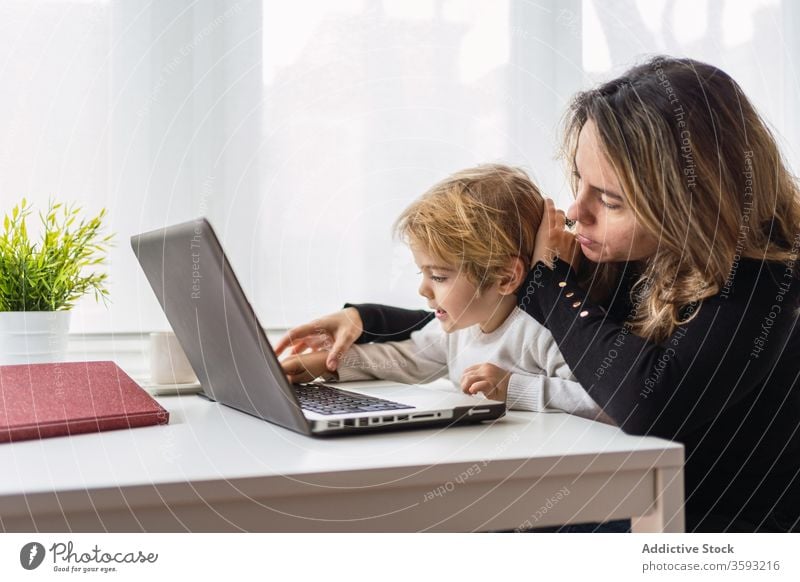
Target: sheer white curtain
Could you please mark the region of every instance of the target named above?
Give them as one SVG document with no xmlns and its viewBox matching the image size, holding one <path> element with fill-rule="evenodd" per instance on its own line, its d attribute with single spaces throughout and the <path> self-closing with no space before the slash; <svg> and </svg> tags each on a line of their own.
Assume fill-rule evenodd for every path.
<svg viewBox="0 0 800 582">
<path fill-rule="evenodd" d="M 344 301 L 379 301 L 412 307 L 423 305 L 416 293 L 418 276 L 406 249 L 391 240 L 394 217 L 427 187 L 454 170 L 480 162 L 501 161 L 521 165 L 564 206 L 570 198 L 556 154 L 558 123 L 572 94 L 656 52 L 687 55 L 715 63 L 734 75 L 776 129 L 796 169 L 800 128 L 798 5 L 789 1 L 553 0 L 307 0 L 291 2 L 243 0 L 154 2 L 149 0 L 0 0 L 0 65 L 5 89 L 0 93 L 0 198 L 4 212 L 23 196 L 41 206 L 50 198 L 83 203 L 91 213 L 107 206 L 118 243 L 110 258 L 112 305 L 107 309 L 86 300 L 79 305 L 73 320 L 73 332 L 148 331 L 166 324 L 129 248 L 129 235 L 204 214 L 213 221 L 264 324 L 284 327 L 337 308 Z"/>
<path fill-rule="evenodd" d="M 44 210 L 50 198 L 62 201 L 74 201 L 84 205 L 87 212 L 95 213 L 108 202 L 110 128 L 108 123 L 111 104 L 109 89 L 111 66 L 107 56 L 111 41 L 109 4 L 104 2 L 84 2 L 0 1 L 0 73 L 3 83 L 0 99 L 0 210 L 4 215 L 24 197 L 39 210 Z"/>
<path fill-rule="evenodd" d="M 657 53 L 689 57 L 714 64 L 729 73 L 739 84 L 773 128 L 794 168 L 798 168 L 800 149 L 800 129 L 798 111 L 800 104 L 800 37 L 796 34 L 800 23 L 800 7 L 797 2 L 774 0 L 582 0 L 583 65 L 588 80 L 604 79 L 622 72 L 645 55 Z"/>
<path fill-rule="evenodd" d="M 257 298 L 267 321 L 288 325 L 337 308 L 343 300 L 378 301 L 414 307 L 424 305 L 416 292 L 417 274 L 408 251 L 390 240 L 392 218 L 425 188 L 456 168 L 497 159 L 524 166 L 563 207 L 570 199 L 559 162 L 553 159 L 559 143 L 554 132 L 573 92 L 610 77 L 655 53 L 689 56 L 721 66 L 737 80 L 772 125 L 795 169 L 800 141 L 798 75 L 797 3 L 768 0 L 577 0 L 573 2 L 467 2 L 436 0 L 404 2 L 398 0 L 307 4 L 300 7 L 268 3 L 265 7 L 265 177 L 261 237 L 265 263 Z"/>
<path fill-rule="evenodd" d="M 260 168 L 254 156 L 261 138 L 262 78 L 261 73 L 262 39 L 260 2 L 198 0 L 191 2 L 152 2 L 141 0 L 113 2 L 112 38 L 118 43 L 111 51 L 114 67 L 111 90 L 118 106 L 110 114 L 116 133 L 112 141 L 111 162 L 113 204 L 119 215 L 120 252 L 115 258 L 119 304 L 113 306 L 111 329 L 147 330 L 165 325 L 161 312 L 132 254 L 127 240 L 130 234 L 205 215 L 211 219 L 232 256 L 249 264 L 250 240 L 257 226 L 253 209 L 260 195 Z M 239 275 L 246 287 L 251 287 L 254 273 L 239 268 Z"/>
<path fill-rule="evenodd" d="M 265 321 L 286 326 L 338 308 L 345 301 L 378 301 L 413 307 L 425 306 L 416 291 L 419 277 L 408 250 L 392 240 L 391 226 L 401 210 L 430 186 L 453 171 L 482 162 L 502 161 L 523 166 L 550 194 L 565 196 L 559 165 L 554 159 L 558 117 L 580 82 L 580 37 L 561 22 L 564 7 L 580 12 L 579 2 L 404 0 L 268 3 L 264 7 L 264 59 L 265 105 L 263 155 L 264 181 L 259 236 L 262 264 L 252 266 L 264 275 L 254 296 Z"/>
<path fill-rule="evenodd" d="M 41 208 L 51 198 L 83 204 L 88 212 L 109 208 L 108 228 L 116 234 L 116 246 L 110 254 L 110 308 L 89 299 L 80 302 L 73 317 L 72 332 L 120 332 L 166 328 L 166 323 L 130 249 L 130 235 L 205 214 L 220 228 L 233 255 L 246 261 L 256 224 L 252 211 L 260 194 L 259 165 L 253 157 L 261 138 L 262 74 L 262 37 L 261 4 L 249 1 L 153 2 L 149 0 L 92 1 L 6 0 L 0 3 L 0 60 L 4 89 L 0 94 L 0 190 L 4 212 L 23 196 Z M 241 276 L 250 287 L 252 273 L 244 272 Z"/>
</svg>

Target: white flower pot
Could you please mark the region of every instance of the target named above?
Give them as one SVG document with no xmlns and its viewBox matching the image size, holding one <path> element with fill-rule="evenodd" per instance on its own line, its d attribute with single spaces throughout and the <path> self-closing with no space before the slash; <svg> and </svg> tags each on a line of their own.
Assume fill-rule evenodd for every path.
<svg viewBox="0 0 800 582">
<path fill-rule="evenodd" d="M 0 312 L 0 365 L 54 362 L 64 361 L 66 355 L 71 311 L 32 312 Z"/>
</svg>

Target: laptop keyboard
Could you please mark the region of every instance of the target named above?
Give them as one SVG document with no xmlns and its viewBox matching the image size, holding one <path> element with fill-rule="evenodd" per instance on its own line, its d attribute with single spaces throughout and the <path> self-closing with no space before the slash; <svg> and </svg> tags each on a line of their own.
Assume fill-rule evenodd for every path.
<svg viewBox="0 0 800 582">
<path fill-rule="evenodd" d="M 413 407 L 383 399 L 349 392 L 325 385 L 309 384 L 294 384 L 293 389 L 303 409 L 326 415 L 408 409 Z"/>
</svg>

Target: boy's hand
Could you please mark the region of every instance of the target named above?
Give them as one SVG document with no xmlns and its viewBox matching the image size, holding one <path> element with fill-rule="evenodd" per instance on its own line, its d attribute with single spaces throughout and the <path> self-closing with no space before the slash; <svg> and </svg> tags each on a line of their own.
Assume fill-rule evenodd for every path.
<svg viewBox="0 0 800 582">
<path fill-rule="evenodd" d="M 502 401 L 506 400 L 510 375 L 508 372 L 490 363 L 486 363 L 471 366 L 465 369 L 461 381 L 461 387 L 464 393 L 473 394 L 481 392 L 488 398 L 495 400 Z"/>
<path fill-rule="evenodd" d="M 580 247 L 575 238 L 574 234 L 566 229 L 566 217 L 564 211 L 556 209 L 553 199 L 545 199 L 544 215 L 536 235 L 534 253 L 532 258 L 531 267 L 535 266 L 538 261 L 544 262 L 549 268 L 553 268 L 555 260 L 559 258 L 569 263 L 573 269 L 577 269 L 582 255 Z"/>
<path fill-rule="evenodd" d="M 326 360 L 329 354 L 325 351 L 319 351 L 300 355 L 291 356 L 282 361 L 281 364 L 284 372 L 291 383 L 299 383 L 311 381 L 327 372 Z"/>
</svg>

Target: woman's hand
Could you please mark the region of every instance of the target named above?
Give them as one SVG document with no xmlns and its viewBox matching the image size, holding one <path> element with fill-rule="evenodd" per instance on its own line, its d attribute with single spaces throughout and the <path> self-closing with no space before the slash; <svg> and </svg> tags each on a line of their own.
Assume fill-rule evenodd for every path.
<svg viewBox="0 0 800 582">
<path fill-rule="evenodd" d="M 545 199 L 544 215 L 536 236 L 534 252 L 531 263 L 531 267 L 535 266 L 537 262 L 543 261 L 549 268 L 553 268 L 555 260 L 559 258 L 569 263 L 573 269 L 577 269 L 582 255 L 580 247 L 573 234 L 566 229 L 566 216 L 564 212 L 556 209 L 553 199 Z"/>
<path fill-rule="evenodd" d="M 325 364 L 329 371 L 335 371 L 338 365 L 338 360 L 352 345 L 359 338 L 363 331 L 363 323 L 357 310 L 353 307 L 349 307 L 329 315 L 324 316 L 309 323 L 290 329 L 274 348 L 277 355 L 283 353 L 287 348 L 291 348 L 290 355 L 300 354 L 309 349 L 313 352 L 327 353 Z"/>
<path fill-rule="evenodd" d="M 469 394 L 476 394 L 481 391 L 487 398 L 500 401 L 505 401 L 507 396 L 510 374 L 506 371 L 490 363 L 485 363 L 471 366 L 465 369 L 461 381 L 461 387 L 463 392 Z"/>
<path fill-rule="evenodd" d="M 318 351 L 306 354 L 290 356 L 281 362 L 283 370 L 290 382 L 295 383 L 309 382 L 329 371 L 326 366 L 327 352 Z"/>
</svg>

